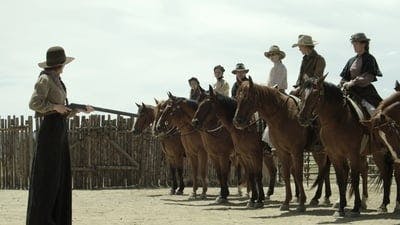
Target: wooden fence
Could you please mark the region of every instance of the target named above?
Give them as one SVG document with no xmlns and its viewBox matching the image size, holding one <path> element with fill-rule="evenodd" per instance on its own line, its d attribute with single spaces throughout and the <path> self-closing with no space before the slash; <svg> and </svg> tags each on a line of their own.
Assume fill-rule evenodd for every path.
<svg viewBox="0 0 400 225">
<path fill-rule="evenodd" d="M 88 117 L 74 117 L 69 120 L 69 137 L 72 168 L 72 180 L 74 189 L 94 189 L 140 187 L 151 187 L 168 186 L 169 169 L 159 142 L 149 132 L 138 137 L 129 132 L 133 123 L 133 119 L 120 117 L 116 118 L 102 115 L 92 115 Z M 30 116 L 26 118 L 22 117 L 9 116 L 5 118 L 0 118 L 0 189 L 27 189 L 29 185 L 29 177 L 32 158 L 36 143 L 36 134 L 41 121 Z M 306 153 L 304 170 L 306 182 L 315 179 L 317 170 L 314 161 Z M 210 186 L 218 185 L 216 174 L 210 163 L 208 175 Z M 185 169 L 185 180 L 190 183 L 190 170 L 186 164 Z M 237 180 L 232 169 L 229 183 L 234 186 Z"/>
</svg>

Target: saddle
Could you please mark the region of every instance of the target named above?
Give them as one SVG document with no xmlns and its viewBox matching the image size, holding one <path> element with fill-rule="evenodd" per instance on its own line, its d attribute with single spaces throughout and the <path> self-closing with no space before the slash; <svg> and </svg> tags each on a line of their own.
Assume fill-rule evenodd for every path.
<svg viewBox="0 0 400 225">
<path fill-rule="evenodd" d="M 367 109 L 360 103 L 354 100 L 350 97 L 349 96 L 345 96 L 346 102 L 349 106 L 354 116 L 360 121 L 366 120 L 371 118 L 371 116 Z M 362 140 L 360 144 L 360 151 L 361 155 L 369 155 L 373 153 L 372 149 L 378 149 L 373 147 L 376 144 L 371 137 L 369 132 L 365 131 Z"/>
</svg>

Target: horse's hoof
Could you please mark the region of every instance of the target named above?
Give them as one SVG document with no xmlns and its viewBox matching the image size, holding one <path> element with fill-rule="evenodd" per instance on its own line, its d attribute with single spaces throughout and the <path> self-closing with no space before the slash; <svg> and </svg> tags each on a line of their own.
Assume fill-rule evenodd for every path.
<svg viewBox="0 0 400 225">
<path fill-rule="evenodd" d="M 312 199 L 309 204 L 311 206 L 318 206 L 319 202 L 317 199 Z"/>
<path fill-rule="evenodd" d="M 352 217 L 359 217 L 360 216 L 360 212 L 358 211 L 353 211 L 353 210 L 349 212 L 349 216 Z"/>
<path fill-rule="evenodd" d="M 363 199 L 361 203 L 361 209 L 363 210 L 367 210 L 367 205 L 366 200 Z"/>
<path fill-rule="evenodd" d="M 257 202 L 254 204 L 254 208 L 259 209 L 259 208 L 263 208 L 264 206 L 264 202 Z"/>
<path fill-rule="evenodd" d="M 393 214 L 400 215 L 400 202 L 396 202 L 396 205 L 394 209 Z"/>
<path fill-rule="evenodd" d="M 171 189 L 169 194 L 171 195 L 175 195 L 176 194 L 174 189 Z"/>
<path fill-rule="evenodd" d="M 265 200 L 268 200 L 266 201 L 270 200 L 270 195 L 265 195 Z"/>
<path fill-rule="evenodd" d="M 195 200 L 197 196 L 196 193 L 191 193 L 189 197 L 189 200 Z"/>
<path fill-rule="evenodd" d="M 254 202 L 250 200 L 250 202 L 249 200 L 246 206 L 246 208 L 255 208 L 255 202 Z"/>
<path fill-rule="evenodd" d="M 333 217 L 338 218 L 344 218 L 345 216 L 345 212 L 343 211 L 336 211 L 333 215 Z"/>
<path fill-rule="evenodd" d="M 289 211 L 289 204 L 285 204 L 285 203 L 280 206 L 280 211 Z"/>
<path fill-rule="evenodd" d="M 324 205 L 330 205 L 331 203 L 329 199 L 330 198 L 325 198 L 323 202 L 321 203 Z"/>
<path fill-rule="evenodd" d="M 179 190 L 174 194 L 179 195 L 183 195 L 183 190 Z"/>
<path fill-rule="evenodd" d="M 207 197 L 206 193 L 202 193 L 202 195 L 201 193 L 199 198 L 202 200 L 206 200 L 207 198 Z"/>
<path fill-rule="evenodd" d="M 386 206 L 384 205 L 380 205 L 382 206 L 378 207 L 377 212 L 380 213 L 387 213 L 388 211 Z"/>
<path fill-rule="evenodd" d="M 224 204 L 228 203 L 228 200 L 227 199 L 220 196 L 218 196 L 215 200 L 215 204 Z"/>
<path fill-rule="evenodd" d="M 332 207 L 333 208 L 339 208 L 340 203 L 339 202 L 335 202 Z"/>
<path fill-rule="evenodd" d="M 298 205 L 296 209 L 297 212 L 305 212 L 306 210 L 306 209 L 305 205 Z"/>
</svg>

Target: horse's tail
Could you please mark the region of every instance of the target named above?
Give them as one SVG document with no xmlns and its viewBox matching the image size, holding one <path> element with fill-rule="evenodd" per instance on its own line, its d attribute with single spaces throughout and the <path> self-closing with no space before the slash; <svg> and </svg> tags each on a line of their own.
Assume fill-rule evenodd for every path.
<svg viewBox="0 0 400 225">
<path fill-rule="evenodd" d="M 392 159 L 390 154 L 387 152 L 384 157 L 384 165 L 387 166 L 386 170 L 383 174 L 380 170 L 379 176 L 376 176 L 371 182 L 371 189 L 376 192 L 382 192 L 383 187 L 384 188 L 383 184 L 384 178 L 384 176 L 388 176 L 389 182 L 391 182 L 392 172 L 393 174 L 394 164 L 393 159 Z"/>
<path fill-rule="evenodd" d="M 314 188 L 320 184 L 324 182 L 326 176 L 329 175 L 329 171 L 331 164 L 331 162 L 328 156 L 327 156 L 326 163 L 322 169 L 318 171 L 318 175 L 316 179 L 311 188 L 312 189 Z"/>
</svg>

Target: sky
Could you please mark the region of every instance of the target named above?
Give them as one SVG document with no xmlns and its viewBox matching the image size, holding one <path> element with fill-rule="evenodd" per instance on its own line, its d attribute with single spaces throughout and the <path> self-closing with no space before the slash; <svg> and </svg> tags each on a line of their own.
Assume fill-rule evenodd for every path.
<svg viewBox="0 0 400 225">
<path fill-rule="evenodd" d="M 160 100 L 168 98 L 166 92 L 171 91 L 174 95 L 188 97 L 190 88 L 187 80 L 193 76 L 198 77 L 203 88 L 214 83 L 213 66 L 220 64 L 226 68 L 224 76 L 231 87 L 236 79 L 231 72 L 240 61 L 250 70 L 249 74 L 256 83 L 265 84 L 272 64 L 264 55 L 271 45 L 277 45 L 287 54 L 283 62 L 287 66 L 289 87 L 294 84 L 299 72 L 302 56 L 298 49 L 290 46 L 296 42 L 299 34 L 311 35 L 318 44 L 315 49 L 326 59 L 327 82 L 339 83 L 339 75 L 348 59 L 355 55 L 349 39 L 353 33 L 363 32 L 371 39 L 370 50 L 377 60 L 384 77 L 374 83 L 382 97 L 391 95 L 396 79 L 400 80 L 398 73 L 400 58 L 399 31 L 400 13 L 400 1 L 392 0 L 317 1 L 313 0 L 292 1 L 288 0 L 273 1 L 267 0 L 204 0 L 200 1 L 180 0 L 73 0 L 65 1 L 43 0 L 14 0 L 2 2 L 0 9 L 0 117 L 11 115 L 33 115 L 28 103 L 40 70 L 36 64 L 45 60 L 46 52 L 49 47 L 58 45 L 64 47 L 67 55 L 77 58 L 65 67 L 62 77 L 67 86 L 69 101 L 131 112 L 137 112 L 136 103 L 154 104 L 154 97 Z"/>
</svg>

